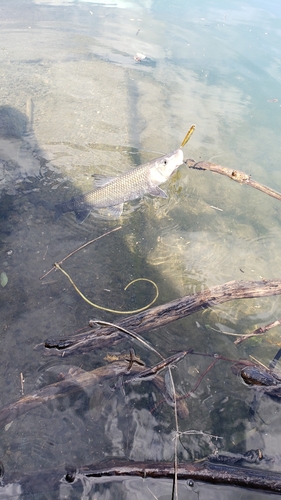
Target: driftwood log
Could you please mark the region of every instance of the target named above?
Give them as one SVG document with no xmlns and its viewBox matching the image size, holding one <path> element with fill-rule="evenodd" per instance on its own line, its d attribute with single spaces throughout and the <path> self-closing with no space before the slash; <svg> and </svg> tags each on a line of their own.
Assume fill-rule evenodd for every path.
<svg viewBox="0 0 281 500">
<path fill-rule="evenodd" d="M 207 170 L 224 175 L 241 184 L 246 184 L 265 193 L 266 194 L 277 199 L 281 202 L 281 195 L 280 193 L 257 182 L 252 179 L 251 176 L 241 171 L 235 169 L 231 169 L 214 163 L 205 161 L 197 162 L 191 159 L 185 160 L 186 165 L 190 168 L 201 170 Z"/>
<path fill-rule="evenodd" d="M 273 280 L 251 281 L 231 281 L 222 285 L 216 286 L 198 293 L 174 300 L 166 304 L 154 307 L 148 310 L 125 318 L 116 322 L 119 327 L 133 331 L 138 334 L 142 334 L 151 330 L 162 327 L 172 322 L 190 315 L 200 310 L 230 301 L 231 300 L 253 298 L 277 295 L 281 295 L 281 279 L 271 279 Z M 61 356 L 66 356 L 78 351 L 81 352 L 87 351 L 92 348 L 98 348 L 113 345 L 122 338 L 121 333 L 117 328 L 109 327 L 95 328 L 72 336 L 67 339 L 54 339 L 45 341 L 45 351 L 54 354 Z"/>
</svg>

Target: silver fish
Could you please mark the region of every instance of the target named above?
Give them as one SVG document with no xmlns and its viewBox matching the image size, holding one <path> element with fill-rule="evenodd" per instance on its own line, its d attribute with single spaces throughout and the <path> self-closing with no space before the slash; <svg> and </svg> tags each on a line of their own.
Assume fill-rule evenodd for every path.
<svg viewBox="0 0 281 500">
<path fill-rule="evenodd" d="M 178 149 L 172 152 L 154 160 L 139 166 L 115 178 L 110 178 L 102 176 L 95 176 L 95 185 L 96 189 L 92 191 L 55 206 L 55 221 L 63 214 L 70 211 L 74 211 L 77 222 L 82 223 L 88 216 L 92 210 L 107 208 L 110 215 L 117 217 L 121 216 L 123 209 L 123 204 L 128 201 L 134 200 L 142 197 L 146 194 L 166 198 L 167 194 L 159 186 L 167 180 L 172 174 L 183 162 L 183 154 L 182 149 Z"/>
</svg>

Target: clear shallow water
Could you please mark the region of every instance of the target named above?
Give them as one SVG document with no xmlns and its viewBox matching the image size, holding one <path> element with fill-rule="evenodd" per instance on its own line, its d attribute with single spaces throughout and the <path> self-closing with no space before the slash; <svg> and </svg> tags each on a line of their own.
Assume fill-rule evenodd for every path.
<svg viewBox="0 0 281 500">
<path fill-rule="evenodd" d="M 8 276 L 8 283 L 1 290 L 1 407 L 21 397 L 20 373 L 25 376 L 24 394 L 32 393 L 49 380 L 48 373 L 65 373 L 70 364 L 89 371 L 105 363 L 106 354 L 117 351 L 115 347 L 66 358 L 47 357 L 33 347 L 51 337 L 66 337 L 86 324 L 92 316 L 114 322 L 116 316 L 95 311 L 81 300 L 62 274 L 54 273 L 39 281 L 44 272 L 73 249 L 121 223 L 123 228 L 68 260 L 65 268 L 94 302 L 118 309 L 135 309 L 148 301 L 148 287 L 125 293 L 122 288 L 132 279 L 146 276 L 159 284 L 160 303 L 232 280 L 280 277 L 280 202 L 212 173 L 189 170 L 183 165 L 165 186 L 169 199 L 148 199 L 128 205 L 120 222 L 89 217 L 83 225 L 77 225 L 72 214 L 67 214 L 54 224 L 52 208 L 54 204 L 92 187 L 92 173 L 104 173 L 111 176 L 178 147 L 191 123 L 196 123 L 197 130 L 184 150 L 185 157 L 215 161 L 228 167 L 243 170 L 256 180 L 281 192 L 280 158 L 280 8 L 278 3 L 231 2 L 226 8 L 221 2 L 201 3 L 200 7 L 178 2 L 117 3 L 115 7 L 84 2 L 15 2 L 1 1 L 1 105 L 0 122 L 1 256 L 0 271 Z M 163 404 L 158 413 L 151 413 L 151 401 L 159 397 L 151 385 L 134 386 L 126 395 L 111 382 L 100 387 L 44 405 L 16 419 L 9 428 L 1 430 L 1 458 L 7 473 L 28 473 L 90 463 L 113 455 L 138 460 L 167 460 L 173 458 L 173 409 Z M 249 416 L 255 395 L 231 372 L 229 364 L 219 363 L 205 378 L 192 399 L 188 399 L 189 419 L 180 421 L 180 430 L 198 429 L 223 437 L 221 441 L 186 437 L 179 451 L 181 459 L 201 458 L 215 449 L 243 452 L 256 447 L 276 459 L 269 467 L 279 470 L 279 404 L 263 397 L 253 418 Z M 173 350 L 191 346 L 201 352 L 216 352 L 234 359 L 253 355 L 267 365 L 280 347 L 278 327 L 263 338 L 234 347 L 233 338 L 220 332 L 245 333 L 279 318 L 280 301 L 278 297 L 229 302 L 145 335 L 165 357 Z M 173 371 L 178 392 L 187 393 L 209 364 L 202 357 L 188 357 Z M 148 364 L 159 361 L 150 352 L 133 345 Z M 121 486 L 118 498 L 131 494 L 131 481 Z M 133 60 L 138 51 L 149 57 L 148 65 Z M 134 484 L 133 490 L 139 499 L 149 494 Z M 231 498 L 232 492 L 215 489 L 214 495 Z M 107 498 L 106 488 L 96 487 L 97 498 Z M 170 484 L 164 483 L 162 497 L 170 497 Z M 128 353 L 131 343 L 126 341 L 118 349 Z M 181 495 L 187 495 L 187 485 L 183 485 Z M 87 485 L 94 495 L 95 485 Z M 109 489 L 114 499 L 114 484 Z"/>
</svg>

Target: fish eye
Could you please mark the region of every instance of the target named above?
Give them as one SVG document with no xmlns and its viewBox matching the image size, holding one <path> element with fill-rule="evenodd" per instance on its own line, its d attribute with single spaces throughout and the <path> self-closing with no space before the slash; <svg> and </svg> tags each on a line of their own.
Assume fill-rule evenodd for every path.
<svg viewBox="0 0 281 500">
<path fill-rule="evenodd" d="M 167 160 L 165 160 L 167 159 L 163 160 L 163 164 L 166 165 L 167 164 Z"/>
</svg>

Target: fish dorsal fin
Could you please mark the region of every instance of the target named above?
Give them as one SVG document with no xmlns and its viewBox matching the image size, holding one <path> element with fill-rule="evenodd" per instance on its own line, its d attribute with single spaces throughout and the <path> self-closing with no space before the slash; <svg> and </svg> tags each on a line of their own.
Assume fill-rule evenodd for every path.
<svg viewBox="0 0 281 500">
<path fill-rule="evenodd" d="M 110 177 L 100 174 L 93 174 L 94 182 L 94 187 L 96 188 L 100 188 L 106 185 L 111 183 L 115 178 L 116 177 Z"/>
</svg>

